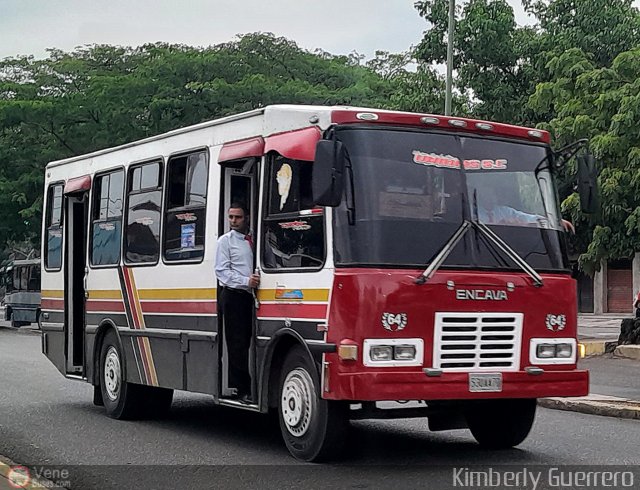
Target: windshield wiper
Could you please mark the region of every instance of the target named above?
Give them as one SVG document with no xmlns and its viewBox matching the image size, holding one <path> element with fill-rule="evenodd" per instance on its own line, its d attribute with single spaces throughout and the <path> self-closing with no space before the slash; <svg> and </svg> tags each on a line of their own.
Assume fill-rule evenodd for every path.
<svg viewBox="0 0 640 490">
<path fill-rule="evenodd" d="M 473 224 L 476 229 L 482 233 L 486 237 L 525 272 L 531 277 L 536 287 L 540 287 L 544 285 L 542 277 L 503 240 L 492 230 L 486 225 L 476 220 Z"/>
<path fill-rule="evenodd" d="M 442 248 L 425 271 L 415 279 L 415 283 L 419 285 L 425 284 L 439 268 L 473 224 L 466 219 Z"/>
<path fill-rule="evenodd" d="M 471 227 L 473 227 L 484 236 L 526 273 L 530 276 L 535 286 L 540 287 L 544 285 L 542 277 L 505 242 L 486 225 L 478 221 L 471 222 L 466 219 L 442 248 L 425 271 L 414 280 L 417 285 L 422 285 L 429 281 L 434 274 L 440 267 Z"/>
</svg>

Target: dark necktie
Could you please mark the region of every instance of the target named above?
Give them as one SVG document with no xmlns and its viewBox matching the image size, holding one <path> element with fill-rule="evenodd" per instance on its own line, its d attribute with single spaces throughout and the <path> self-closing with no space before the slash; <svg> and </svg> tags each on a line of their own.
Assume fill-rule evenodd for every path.
<svg viewBox="0 0 640 490">
<path fill-rule="evenodd" d="M 247 240 L 250 246 L 252 251 L 254 250 L 254 245 L 252 237 L 250 234 L 246 234 L 244 238 L 246 240 Z"/>
</svg>

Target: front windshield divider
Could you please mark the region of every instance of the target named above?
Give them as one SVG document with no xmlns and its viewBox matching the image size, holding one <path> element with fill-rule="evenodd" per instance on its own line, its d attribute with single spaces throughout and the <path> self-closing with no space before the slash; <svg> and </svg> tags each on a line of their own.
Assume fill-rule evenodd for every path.
<svg viewBox="0 0 640 490">
<path fill-rule="evenodd" d="M 467 232 L 471 226 L 471 222 L 465 220 L 448 241 L 433 260 L 429 266 L 421 275 L 416 278 L 415 283 L 418 285 L 422 285 L 426 283 L 440 267 Z"/>
<path fill-rule="evenodd" d="M 491 229 L 485 224 L 475 220 L 474 224 L 477 229 L 481 232 L 490 240 L 504 253 L 523 270 L 531 277 L 536 287 L 540 287 L 544 285 L 542 277 L 521 257 Z"/>
</svg>

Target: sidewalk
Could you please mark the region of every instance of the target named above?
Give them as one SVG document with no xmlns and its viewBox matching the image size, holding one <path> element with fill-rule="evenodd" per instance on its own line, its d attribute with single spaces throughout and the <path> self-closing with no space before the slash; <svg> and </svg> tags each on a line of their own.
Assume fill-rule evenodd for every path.
<svg viewBox="0 0 640 490">
<path fill-rule="evenodd" d="M 632 345 L 617 345 L 617 340 L 620 333 L 620 326 L 622 319 L 632 317 L 631 313 L 627 315 L 612 314 L 600 315 L 578 315 L 578 334 L 579 342 L 585 344 L 586 356 L 609 355 L 612 359 L 619 358 L 633 359 L 637 362 L 637 370 L 634 369 L 636 365 L 625 374 L 637 379 L 640 374 L 640 346 Z M 582 413 L 632 419 L 640 419 L 640 389 L 626 391 L 633 391 L 633 397 L 629 398 L 591 392 L 586 397 L 566 398 L 545 398 L 538 401 L 539 406 L 553 409 L 573 411 Z M 594 376 L 592 372 L 591 381 L 592 386 Z"/>
</svg>

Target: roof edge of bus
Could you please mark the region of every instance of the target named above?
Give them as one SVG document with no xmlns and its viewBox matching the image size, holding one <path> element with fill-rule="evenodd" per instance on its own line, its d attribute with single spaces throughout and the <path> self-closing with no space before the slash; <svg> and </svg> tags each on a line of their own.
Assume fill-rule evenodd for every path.
<svg viewBox="0 0 640 490">
<path fill-rule="evenodd" d="M 123 144 L 118 146 L 106 148 L 89 153 L 50 162 L 46 165 L 46 169 L 48 169 L 62 165 L 106 154 L 162 139 L 171 136 L 182 134 L 201 129 L 218 125 L 259 115 L 264 113 L 268 106 L 237 114 L 224 117 L 173 130 L 146 138 Z"/>
<path fill-rule="evenodd" d="M 89 153 L 49 162 L 45 167 L 48 169 L 62 165 L 95 157 L 162 139 L 168 137 L 191 132 L 197 130 L 224 124 L 230 122 L 249 118 L 270 112 L 284 109 L 302 111 L 316 111 L 321 110 L 330 112 L 337 111 L 370 112 L 385 114 L 410 115 L 426 117 L 441 118 L 448 120 L 457 119 L 473 123 L 484 123 L 498 126 L 502 128 L 515 128 L 526 131 L 536 131 L 544 134 L 548 137 L 548 131 L 533 128 L 464 117 L 447 116 L 425 113 L 343 105 L 334 105 L 330 106 L 298 104 L 273 104 L 264 107 L 233 115 L 207 121 L 198 124 L 176 129 L 163 133 L 120 145 L 99 150 Z"/>
</svg>

